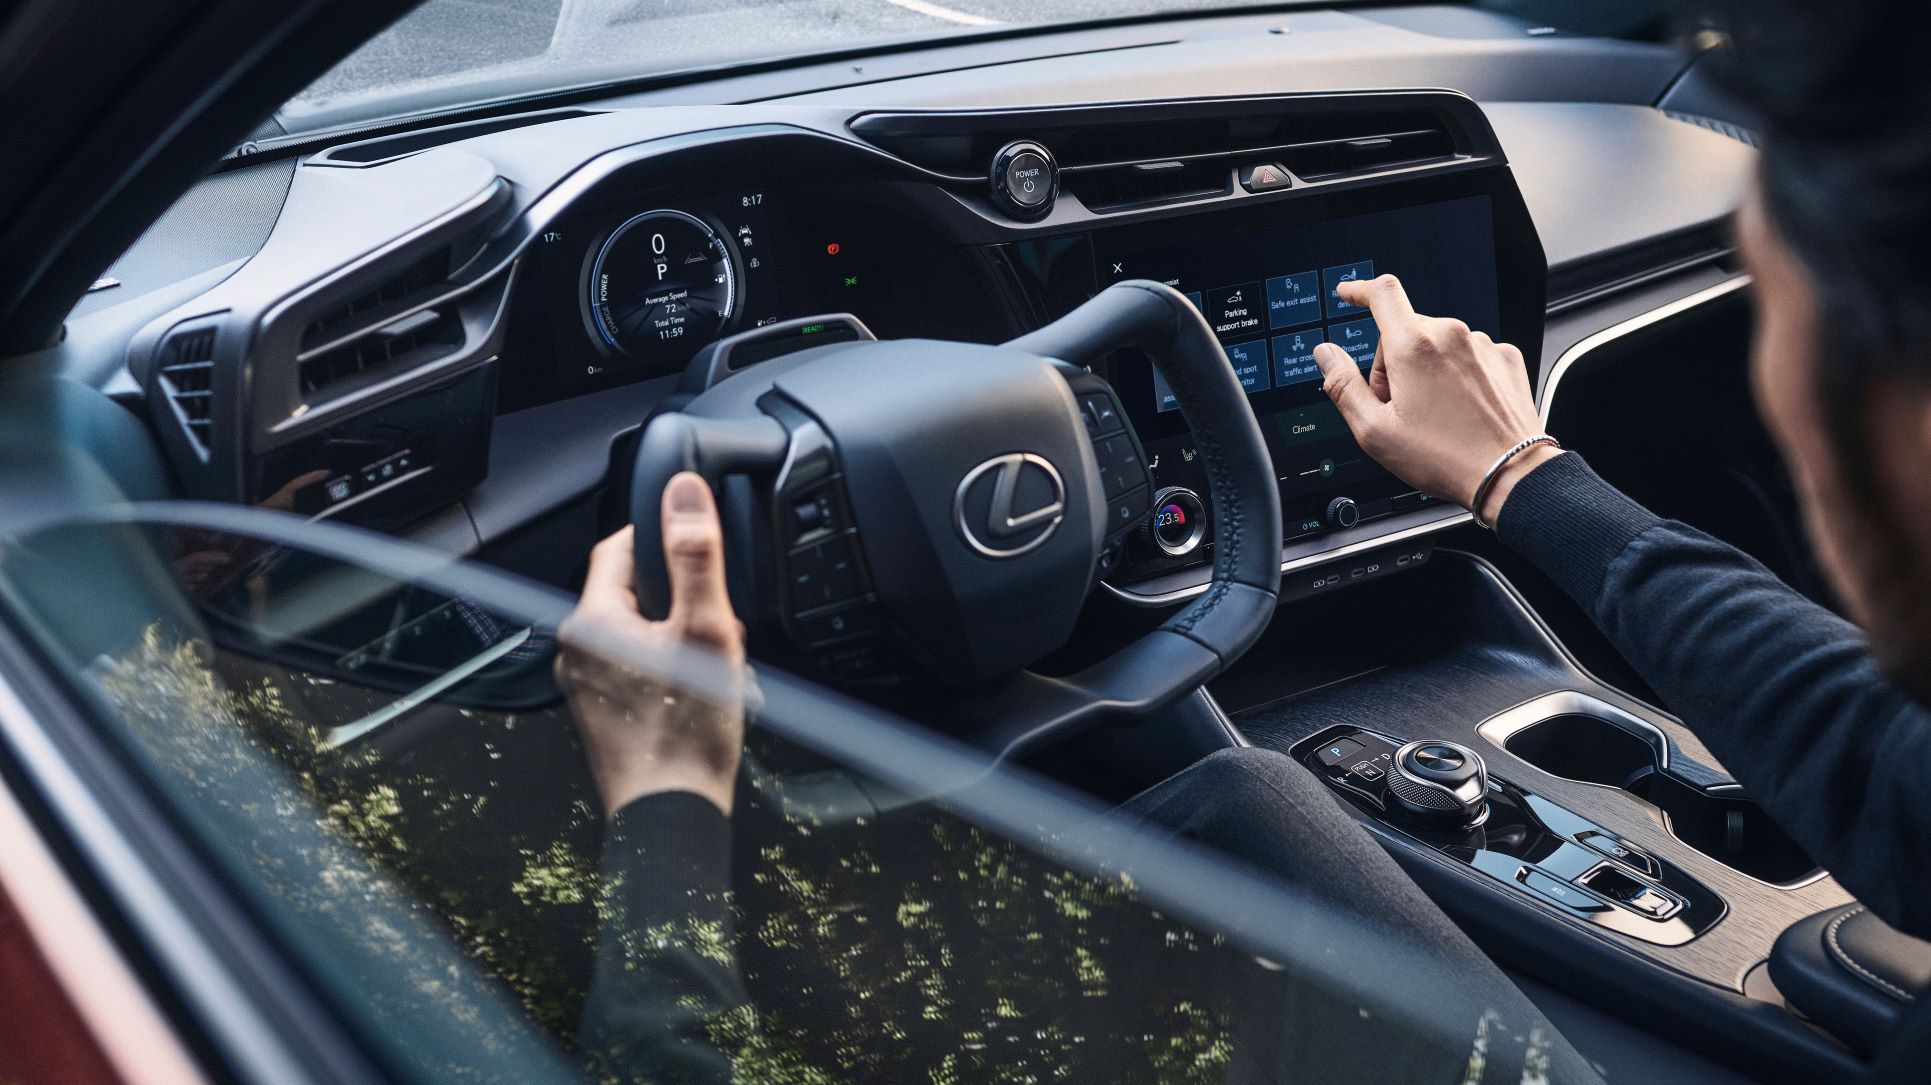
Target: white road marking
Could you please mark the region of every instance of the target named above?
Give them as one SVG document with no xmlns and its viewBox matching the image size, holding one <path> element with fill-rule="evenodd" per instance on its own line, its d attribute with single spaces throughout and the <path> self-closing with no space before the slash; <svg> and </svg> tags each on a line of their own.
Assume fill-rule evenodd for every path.
<svg viewBox="0 0 1931 1085">
<path fill-rule="evenodd" d="M 922 0 L 886 0 L 898 7 L 935 18 L 963 25 L 976 26 L 1000 25 L 1000 20 L 955 10 Z"/>
</svg>

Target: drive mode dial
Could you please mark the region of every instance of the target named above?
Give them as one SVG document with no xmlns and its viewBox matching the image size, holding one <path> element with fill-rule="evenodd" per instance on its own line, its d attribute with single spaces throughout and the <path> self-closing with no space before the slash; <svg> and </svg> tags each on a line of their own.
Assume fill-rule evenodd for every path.
<svg viewBox="0 0 1931 1085">
<path fill-rule="evenodd" d="M 1203 500 L 1193 491 L 1184 487 L 1166 487 L 1154 495 L 1151 512 L 1141 526 L 1139 536 L 1145 546 L 1168 557 L 1183 557 L 1197 549 L 1204 540 L 1207 527 L 1207 514 Z"/>
<path fill-rule="evenodd" d="M 1439 740 L 1410 741 L 1395 753 L 1387 783 L 1389 796 L 1396 808 L 1418 820 L 1448 826 L 1473 826 L 1481 824 L 1488 816 L 1486 767 L 1478 754 L 1463 745 Z"/>
</svg>

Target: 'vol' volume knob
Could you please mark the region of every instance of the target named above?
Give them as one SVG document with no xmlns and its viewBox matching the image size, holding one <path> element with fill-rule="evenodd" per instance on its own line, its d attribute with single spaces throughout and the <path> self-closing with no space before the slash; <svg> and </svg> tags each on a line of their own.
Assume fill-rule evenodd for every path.
<svg viewBox="0 0 1931 1085">
<path fill-rule="evenodd" d="M 1331 527 L 1342 528 L 1351 528 L 1360 522 L 1360 509 L 1353 499 L 1344 496 L 1334 498 L 1327 507 L 1326 520 Z"/>
</svg>

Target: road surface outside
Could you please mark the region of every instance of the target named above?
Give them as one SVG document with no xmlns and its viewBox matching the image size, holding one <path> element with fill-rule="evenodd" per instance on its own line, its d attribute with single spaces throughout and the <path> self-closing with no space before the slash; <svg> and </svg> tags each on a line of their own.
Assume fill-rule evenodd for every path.
<svg viewBox="0 0 1931 1085">
<path fill-rule="evenodd" d="M 893 37 L 933 35 L 1011 23 L 1067 21 L 1163 11 L 1208 9 L 1229 6 L 1225 0 L 684 0 L 430 0 L 372 41 L 296 98 L 293 106 L 318 106 L 404 87 L 420 88 L 487 75 L 555 68 L 559 85 L 571 82 L 567 73 L 573 65 L 633 64 L 639 74 L 725 61 L 830 49 Z"/>
</svg>

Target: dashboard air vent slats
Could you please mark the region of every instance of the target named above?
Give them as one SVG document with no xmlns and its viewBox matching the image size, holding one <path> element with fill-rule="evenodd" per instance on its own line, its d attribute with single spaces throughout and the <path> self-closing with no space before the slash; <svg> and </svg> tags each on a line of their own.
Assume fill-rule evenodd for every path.
<svg viewBox="0 0 1931 1085">
<path fill-rule="evenodd" d="M 358 387 L 388 373 L 433 360 L 458 348 L 463 343 L 463 327 L 456 303 L 449 299 L 452 248 L 439 248 L 377 284 L 316 314 L 303 327 L 298 358 L 299 386 L 303 399 L 314 403 L 325 392 L 348 391 L 351 381 Z"/>
<path fill-rule="evenodd" d="M 316 348 L 333 339 L 383 323 L 426 296 L 445 288 L 450 268 L 451 253 L 449 249 L 439 249 L 387 280 L 316 315 L 305 326 L 302 337 L 303 351 Z"/>
<path fill-rule="evenodd" d="M 1456 153 L 1454 141 L 1447 131 L 1437 125 L 1389 131 L 1372 131 L 1354 135 L 1291 144 L 1280 151 L 1281 163 L 1303 180 L 1316 181 L 1351 174 L 1369 172 L 1453 158 Z"/>
<path fill-rule="evenodd" d="M 192 445 L 204 459 L 209 453 L 212 442 L 214 395 L 214 364 L 217 330 L 213 326 L 174 332 L 165 341 L 160 351 L 159 382 Z"/>
<path fill-rule="evenodd" d="M 453 304 L 423 309 L 351 338 L 302 355 L 298 362 L 301 394 L 312 401 L 325 391 L 347 390 L 351 382 L 359 386 L 392 372 L 401 371 L 446 355 L 463 344 L 462 321 Z"/>
<path fill-rule="evenodd" d="M 1223 195 L 1231 190 L 1232 170 L 1228 163 L 1217 158 L 1188 161 L 1176 160 L 1069 168 L 1061 170 L 1061 184 L 1065 190 L 1075 195 L 1092 211 L 1105 211 L 1201 197 Z"/>
</svg>

